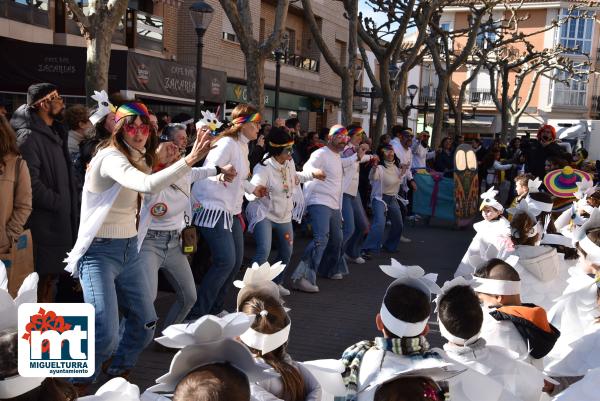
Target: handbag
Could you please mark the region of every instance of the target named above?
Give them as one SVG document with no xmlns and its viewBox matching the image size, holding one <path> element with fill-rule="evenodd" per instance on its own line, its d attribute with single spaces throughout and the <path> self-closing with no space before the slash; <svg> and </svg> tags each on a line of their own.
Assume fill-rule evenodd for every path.
<svg viewBox="0 0 600 401">
<path fill-rule="evenodd" d="M 186 255 L 190 255 L 194 254 L 197 250 L 197 237 L 196 228 L 190 224 L 190 218 L 184 211 L 184 220 L 185 226 L 182 230 L 180 235 L 181 239 L 182 253 Z M 181 192 L 189 199 L 189 195 L 181 188 L 175 184 L 172 184 L 171 187 Z"/>
<path fill-rule="evenodd" d="M 14 241 L 6 254 L 0 254 L 0 259 L 4 264 L 7 271 L 8 283 L 8 290 L 11 296 L 16 297 L 17 292 L 25 278 L 34 271 L 33 249 L 31 233 L 29 229 L 23 231 Z M 15 166 L 15 176 L 13 196 L 16 192 L 22 162 L 22 158 L 18 157 L 16 161 Z"/>
</svg>

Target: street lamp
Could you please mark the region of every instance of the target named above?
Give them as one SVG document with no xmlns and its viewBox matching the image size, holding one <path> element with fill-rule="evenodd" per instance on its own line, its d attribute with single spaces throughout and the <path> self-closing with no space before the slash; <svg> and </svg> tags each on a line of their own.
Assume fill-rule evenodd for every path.
<svg viewBox="0 0 600 401">
<path fill-rule="evenodd" d="M 195 108 L 194 117 L 196 121 L 200 118 L 201 112 L 201 89 L 202 73 L 203 37 L 213 17 L 214 10 L 210 5 L 203 1 L 198 1 L 190 6 L 189 13 L 197 35 L 197 48 L 196 71 L 195 104 Z"/>
<path fill-rule="evenodd" d="M 477 96 L 476 98 L 471 100 L 471 104 L 473 112 L 472 115 L 472 119 L 475 119 L 476 115 L 477 106 L 479 105 L 479 99 Z"/>
<path fill-rule="evenodd" d="M 407 87 L 410 99 L 410 105 L 412 109 L 413 107 L 413 102 L 415 97 L 418 90 L 418 86 L 414 84 L 412 84 Z"/>
<path fill-rule="evenodd" d="M 279 106 L 280 84 L 280 79 L 281 61 L 287 53 L 287 46 L 288 42 L 287 39 L 287 35 L 285 35 L 279 45 L 274 51 L 274 53 L 276 64 L 276 76 L 275 89 L 274 110 L 272 118 L 272 124 L 274 125 L 279 113 Z"/>
</svg>

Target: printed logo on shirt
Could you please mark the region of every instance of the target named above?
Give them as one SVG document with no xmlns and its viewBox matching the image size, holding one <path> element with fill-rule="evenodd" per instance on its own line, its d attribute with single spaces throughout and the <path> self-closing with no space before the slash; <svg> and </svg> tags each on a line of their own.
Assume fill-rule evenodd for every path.
<svg viewBox="0 0 600 401">
<path fill-rule="evenodd" d="M 167 205 L 164 203 L 157 203 L 152 206 L 151 211 L 151 215 L 155 217 L 160 217 L 164 216 L 167 213 L 168 209 Z"/>
<path fill-rule="evenodd" d="M 18 312 L 18 370 L 20 375 L 24 377 L 89 377 L 93 375 L 95 368 L 95 313 L 94 308 L 91 304 L 83 303 L 70 304 L 62 303 L 28 303 L 20 305 Z"/>
</svg>

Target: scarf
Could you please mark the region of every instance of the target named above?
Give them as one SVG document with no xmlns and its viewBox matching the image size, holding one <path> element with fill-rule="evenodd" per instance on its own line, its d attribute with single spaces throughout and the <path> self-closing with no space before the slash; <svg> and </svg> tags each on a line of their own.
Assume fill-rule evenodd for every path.
<svg viewBox="0 0 600 401">
<path fill-rule="evenodd" d="M 391 338 L 376 337 L 374 341 L 365 340 L 355 344 L 345 350 L 342 356 L 341 361 L 346 368 L 342 375 L 347 392 L 346 395 L 346 401 L 352 401 L 357 400 L 359 374 L 362 361 L 367 351 L 374 347 L 382 350 L 391 352 L 397 355 L 404 355 L 408 356 L 418 354 L 425 354 L 430 348 L 429 344 L 424 336 L 419 336 L 415 337 Z"/>
</svg>

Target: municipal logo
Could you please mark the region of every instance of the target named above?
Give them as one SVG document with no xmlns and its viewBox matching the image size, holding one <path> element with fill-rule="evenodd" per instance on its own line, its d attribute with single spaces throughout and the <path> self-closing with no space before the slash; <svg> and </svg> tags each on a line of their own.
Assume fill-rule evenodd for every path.
<svg viewBox="0 0 600 401">
<path fill-rule="evenodd" d="M 93 375 L 95 367 L 95 316 L 94 307 L 90 304 L 83 303 L 73 304 L 51 303 L 28 303 L 20 305 L 18 312 L 18 366 L 19 374 L 24 377 L 89 377 Z"/>
</svg>

